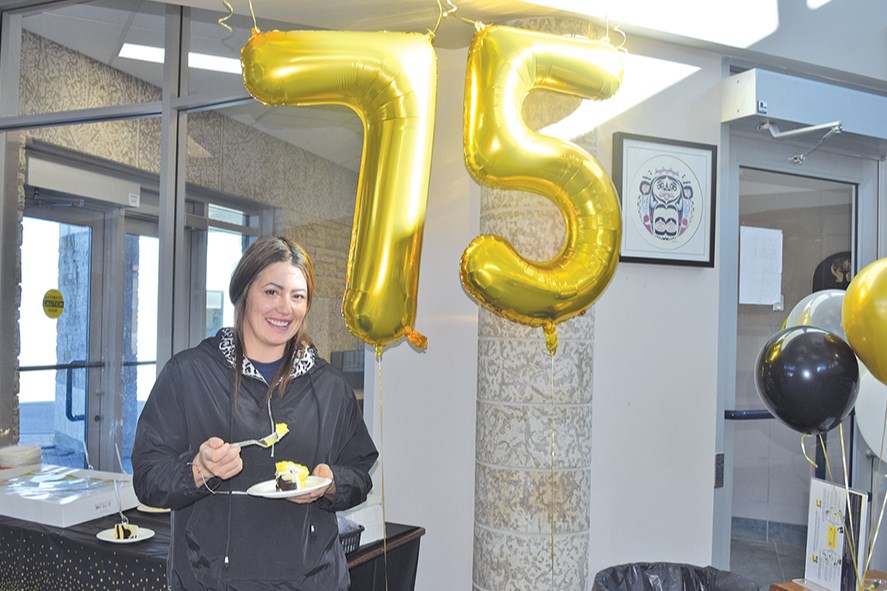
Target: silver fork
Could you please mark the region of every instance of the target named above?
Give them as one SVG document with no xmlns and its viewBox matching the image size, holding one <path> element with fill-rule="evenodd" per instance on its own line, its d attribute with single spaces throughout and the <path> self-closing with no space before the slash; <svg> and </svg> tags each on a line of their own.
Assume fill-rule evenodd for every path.
<svg viewBox="0 0 887 591">
<path fill-rule="evenodd" d="M 129 521 L 125 514 L 123 513 L 121 500 L 119 490 L 119 485 L 118 481 L 114 478 L 113 485 L 114 483 L 115 494 L 117 502 L 118 512 L 121 519 L 121 523 L 124 525 L 128 525 Z"/>
<path fill-rule="evenodd" d="M 117 503 L 118 512 L 120 516 L 122 524 L 127 525 L 129 524 L 128 518 L 123 514 L 121 498 L 119 491 L 119 483 L 117 479 L 113 481 Z M 115 441 L 115 449 L 122 474 L 124 471 L 119 445 Z"/>
<path fill-rule="evenodd" d="M 231 444 L 234 445 L 238 445 L 240 448 L 252 445 L 257 445 L 264 448 L 268 448 L 275 444 L 280 438 L 279 434 L 276 431 L 260 439 L 251 439 Z"/>
</svg>

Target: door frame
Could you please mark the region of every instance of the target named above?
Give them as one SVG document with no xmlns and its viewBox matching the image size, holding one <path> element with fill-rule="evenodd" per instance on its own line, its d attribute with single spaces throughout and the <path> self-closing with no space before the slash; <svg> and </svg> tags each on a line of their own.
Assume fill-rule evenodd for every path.
<svg viewBox="0 0 887 591">
<path fill-rule="evenodd" d="M 753 168 L 781 173 L 818 178 L 857 185 L 852 215 L 853 223 L 852 249 L 855 272 L 879 257 L 884 251 L 879 233 L 885 208 L 881 205 L 887 198 L 884 185 L 885 165 L 876 155 L 865 155 L 865 150 L 854 153 L 823 148 L 808 157 L 802 165 L 793 164 L 786 155 L 794 150 L 802 152 L 809 148 L 809 143 L 779 140 L 723 125 L 722 157 L 719 238 L 720 243 L 718 361 L 718 397 L 716 423 L 716 452 L 723 457 L 723 485 L 715 490 L 714 498 L 713 565 L 727 569 L 730 565 L 730 541 L 732 528 L 733 454 L 733 434 L 731 425 L 725 418 L 725 410 L 734 408 L 737 343 L 737 314 L 739 247 L 739 168 Z M 852 470 L 856 472 L 856 458 L 852 458 Z"/>
</svg>

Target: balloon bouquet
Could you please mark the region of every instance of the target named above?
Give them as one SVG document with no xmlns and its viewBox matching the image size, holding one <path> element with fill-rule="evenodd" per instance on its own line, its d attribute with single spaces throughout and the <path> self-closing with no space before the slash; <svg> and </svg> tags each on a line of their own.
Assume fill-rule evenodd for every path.
<svg viewBox="0 0 887 591">
<path fill-rule="evenodd" d="M 887 258 L 868 265 L 854 277 L 846 291 L 831 289 L 816 292 L 804 298 L 791 310 L 782 329 L 766 341 L 758 356 L 755 367 L 755 384 L 761 398 L 768 410 L 785 425 L 802 434 L 802 451 L 806 436 L 817 435 L 823 448 L 822 436 L 836 427 L 840 428 L 845 487 L 849 490 L 842 422 L 854 408 L 861 434 L 880 459 L 885 457 L 885 427 L 887 423 L 887 331 Z M 862 574 L 867 572 L 883 515 L 885 502 L 870 534 L 867 555 L 861 563 L 853 556 L 857 584 L 862 588 Z"/>
</svg>

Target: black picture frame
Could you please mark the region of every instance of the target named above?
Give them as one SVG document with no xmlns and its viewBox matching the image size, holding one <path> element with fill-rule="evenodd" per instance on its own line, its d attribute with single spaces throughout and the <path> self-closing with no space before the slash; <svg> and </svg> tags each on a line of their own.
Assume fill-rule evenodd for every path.
<svg viewBox="0 0 887 591">
<path fill-rule="evenodd" d="M 623 228 L 619 262 L 628 262 L 705 267 L 714 267 L 717 164 L 717 146 L 706 144 L 618 132 L 613 134 L 613 181 L 621 200 Z"/>
</svg>

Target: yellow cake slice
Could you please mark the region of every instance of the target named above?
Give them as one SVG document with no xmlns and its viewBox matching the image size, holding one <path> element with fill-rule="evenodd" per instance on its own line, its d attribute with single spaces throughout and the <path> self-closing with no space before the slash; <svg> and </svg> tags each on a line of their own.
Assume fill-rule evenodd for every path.
<svg viewBox="0 0 887 591">
<path fill-rule="evenodd" d="M 138 536 L 138 526 L 131 524 L 117 523 L 114 527 L 115 539 L 119 539 L 121 540 L 137 538 Z"/>
<path fill-rule="evenodd" d="M 306 466 L 290 461 L 282 461 L 275 464 L 276 470 L 275 474 L 276 484 L 276 489 L 279 491 L 300 490 L 304 488 L 306 480 L 309 474 L 309 470 Z"/>
</svg>

